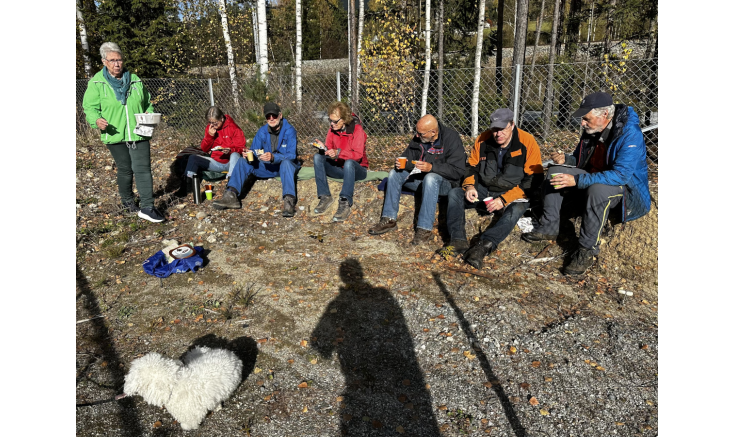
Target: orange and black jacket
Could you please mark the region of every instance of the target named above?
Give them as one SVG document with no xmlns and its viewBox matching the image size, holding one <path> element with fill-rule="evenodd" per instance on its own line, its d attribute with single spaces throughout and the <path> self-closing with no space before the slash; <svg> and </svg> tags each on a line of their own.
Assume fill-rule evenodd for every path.
<svg viewBox="0 0 735 437">
<path fill-rule="evenodd" d="M 531 193 L 539 189 L 544 179 L 540 150 L 534 137 L 529 133 L 514 127 L 508 150 L 503 156 L 502 167 L 498 168 L 497 161 L 500 148 L 489 130 L 483 132 L 477 137 L 469 158 L 469 163 L 462 186 L 466 190 L 468 186 L 482 185 L 490 191 L 505 193 L 500 196 L 505 205 L 519 198 L 532 198 Z"/>
</svg>

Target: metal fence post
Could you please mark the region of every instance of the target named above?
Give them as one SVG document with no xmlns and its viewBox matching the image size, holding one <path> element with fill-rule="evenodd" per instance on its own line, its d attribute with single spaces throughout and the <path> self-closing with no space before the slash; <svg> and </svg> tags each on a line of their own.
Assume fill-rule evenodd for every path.
<svg viewBox="0 0 735 437">
<path fill-rule="evenodd" d="M 212 79 L 210 78 L 209 77 L 208 82 L 210 97 L 210 101 L 211 105 L 209 106 L 215 106 L 215 103 L 213 93 Z"/>
<path fill-rule="evenodd" d="M 338 71 L 336 72 L 337 90 L 337 101 L 341 101 L 341 89 L 340 72 Z"/>
<path fill-rule="evenodd" d="M 514 94 L 513 107 L 514 118 L 513 120 L 516 125 L 518 124 L 519 107 L 520 99 L 521 77 L 522 73 L 521 64 L 517 64 L 515 74 Z"/>
</svg>

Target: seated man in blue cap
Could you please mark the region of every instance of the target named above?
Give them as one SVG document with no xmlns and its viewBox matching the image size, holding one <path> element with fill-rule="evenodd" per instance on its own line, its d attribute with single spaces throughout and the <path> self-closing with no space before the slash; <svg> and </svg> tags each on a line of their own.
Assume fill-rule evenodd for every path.
<svg viewBox="0 0 735 437">
<path fill-rule="evenodd" d="M 543 212 L 539 227 L 521 236 L 525 241 L 532 242 L 557 239 L 560 223 L 560 211 L 563 206 L 583 206 L 582 223 L 577 250 L 573 253 L 571 263 L 562 271 L 566 275 L 579 275 L 584 273 L 593 263 L 600 250 L 601 230 L 612 209 L 622 203 L 622 223 L 642 217 L 650 210 L 650 195 L 648 185 L 648 168 L 644 140 L 639 124 L 639 117 L 632 107 L 621 104 L 613 104 L 612 97 L 604 92 L 596 92 L 585 97 L 578 110 L 573 113 L 574 117 L 582 116 L 581 123 L 583 133 L 573 154 L 552 153 L 551 157 L 555 164 L 564 164 L 574 167 L 550 166 L 544 184 Z"/>
<path fill-rule="evenodd" d="M 238 197 L 248 176 L 252 174 L 259 178 L 271 178 L 280 176 L 282 185 L 283 199 L 283 217 L 294 217 L 296 200 L 295 193 L 295 175 L 300 167 L 296 161 L 297 153 L 297 134 L 295 128 L 283 118 L 280 107 L 272 102 L 264 104 L 264 114 L 266 118 L 266 124 L 259 129 L 254 138 L 250 148 L 258 156 L 251 162 L 247 159 L 240 159 L 230 173 L 230 178 L 226 190 L 221 198 L 213 203 L 215 209 L 241 209 L 241 203 Z"/>
</svg>

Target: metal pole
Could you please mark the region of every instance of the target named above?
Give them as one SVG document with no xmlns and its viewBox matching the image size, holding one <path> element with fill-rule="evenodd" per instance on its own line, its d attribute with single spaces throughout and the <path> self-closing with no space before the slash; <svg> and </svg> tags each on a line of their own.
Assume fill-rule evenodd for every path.
<svg viewBox="0 0 735 437">
<path fill-rule="evenodd" d="M 514 124 L 518 125 L 517 124 L 518 120 L 520 97 L 521 77 L 522 73 L 521 64 L 516 64 L 515 80 L 514 91 L 514 101 L 513 105 L 514 119 Z"/>
<path fill-rule="evenodd" d="M 213 93 L 213 89 L 211 77 L 209 80 L 208 78 L 208 83 L 210 96 L 210 100 L 211 106 L 215 106 L 215 103 Z"/>
<path fill-rule="evenodd" d="M 337 100 L 340 101 L 341 101 L 341 89 L 340 72 L 338 71 L 336 72 L 337 90 Z"/>
</svg>

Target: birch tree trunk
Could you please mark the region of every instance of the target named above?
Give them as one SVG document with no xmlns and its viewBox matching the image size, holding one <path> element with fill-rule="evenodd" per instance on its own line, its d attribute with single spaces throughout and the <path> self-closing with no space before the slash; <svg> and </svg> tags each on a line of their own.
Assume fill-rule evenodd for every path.
<svg viewBox="0 0 735 437">
<path fill-rule="evenodd" d="M 255 55 L 256 63 L 260 65 L 260 51 L 258 27 L 257 10 L 255 7 L 251 8 L 252 14 L 252 24 L 254 37 L 253 40 L 253 51 Z"/>
<path fill-rule="evenodd" d="M 498 0 L 497 21 L 497 42 L 496 65 L 496 82 L 497 94 L 501 95 L 503 90 L 502 73 L 503 45 L 503 20 L 504 0 Z"/>
<path fill-rule="evenodd" d="M 347 7 L 348 11 L 347 15 L 348 27 L 348 92 L 350 96 L 350 99 L 352 99 L 352 79 L 353 75 L 352 66 L 352 24 L 353 26 L 352 20 L 353 18 L 350 12 L 351 9 L 349 1 Z"/>
<path fill-rule="evenodd" d="M 431 58 L 431 39 L 430 10 L 431 0 L 426 0 L 425 11 L 425 64 L 424 79 L 421 104 L 421 116 L 425 115 L 427 111 L 426 111 L 430 78 Z"/>
<path fill-rule="evenodd" d="M 87 78 L 92 78 L 92 70 L 91 63 L 89 55 L 89 48 L 87 40 L 87 35 L 86 28 L 83 17 L 82 13 L 79 7 L 79 3 L 77 1 L 76 6 L 77 19 L 79 26 L 79 31 L 81 43 L 83 51 L 84 66 L 85 74 Z"/>
<path fill-rule="evenodd" d="M 517 0 L 515 29 L 513 59 L 512 64 L 515 67 L 517 65 L 524 65 L 525 61 L 526 41 L 528 18 L 528 6 L 529 0 Z M 511 110 L 516 111 L 514 99 L 515 93 L 519 91 L 515 89 L 516 85 L 514 80 L 510 97 L 511 104 L 509 106 Z M 512 73 L 515 74 L 515 68 Z"/>
<path fill-rule="evenodd" d="M 357 113 L 359 102 L 359 92 L 357 82 L 357 27 L 355 19 L 355 0 L 350 0 L 349 7 L 350 5 L 350 12 L 352 27 L 350 34 L 351 38 L 350 44 L 352 56 L 350 60 L 352 74 L 351 79 L 351 108 L 353 112 Z"/>
<path fill-rule="evenodd" d="M 444 34 L 444 0 L 438 0 L 439 5 L 438 24 L 438 84 L 437 98 L 438 102 L 437 114 L 439 119 L 443 119 L 443 78 L 444 56 L 444 48 L 443 44 Z"/>
<path fill-rule="evenodd" d="M 359 9 L 358 28 L 357 43 L 357 51 L 356 55 L 357 61 L 357 71 L 356 75 L 357 77 L 356 83 L 357 89 L 356 94 L 358 98 L 358 105 L 359 103 L 359 80 L 361 72 L 361 56 L 360 58 L 362 35 L 363 35 L 364 21 L 364 0 L 359 0 L 360 4 Z"/>
<path fill-rule="evenodd" d="M 232 92 L 235 106 L 238 110 L 240 108 L 238 94 L 238 86 L 233 52 L 228 23 L 225 0 L 219 0 L 219 12 L 221 16 L 222 27 L 227 53 L 230 78 L 232 87 Z"/>
<path fill-rule="evenodd" d="M 296 54 L 295 58 L 296 92 L 296 99 L 298 111 L 301 112 L 302 102 L 302 7 L 301 0 L 295 0 L 296 28 Z"/>
<path fill-rule="evenodd" d="M 260 77 L 261 80 L 266 81 L 266 75 L 268 71 L 268 64 L 267 51 L 268 47 L 267 30 L 266 1 L 264 0 L 257 0 L 258 14 L 258 31 L 259 55 Z"/>
<path fill-rule="evenodd" d="M 481 59 L 483 38 L 483 34 L 485 18 L 485 0 L 479 0 L 478 26 L 477 39 L 475 58 L 475 75 L 473 84 L 472 105 L 471 111 L 472 115 L 472 137 L 476 137 L 478 134 L 478 126 L 479 94 L 481 71 Z"/>
<path fill-rule="evenodd" d="M 560 8 L 561 0 L 555 0 L 550 48 L 549 53 L 549 68 L 546 89 L 546 96 L 543 107 L 543 138 L 545 143 L 548 138 L 548 133 L 551 122 L 551 114 L 553 105 L 554 97 L 553 79 L 554 75 L 554 65 L 556 53 L 555 47 L 557 38 L 557 33 L 559 24 Z"/>
</svg>

